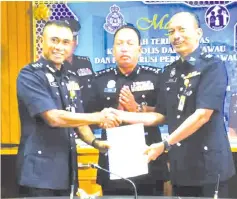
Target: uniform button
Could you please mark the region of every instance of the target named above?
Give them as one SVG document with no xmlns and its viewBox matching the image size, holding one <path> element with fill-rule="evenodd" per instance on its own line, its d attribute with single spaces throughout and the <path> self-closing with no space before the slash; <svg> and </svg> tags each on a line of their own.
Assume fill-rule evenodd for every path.
<svg viewBox="0 0 237 199">
<path fill-rule="evenodd" d="M 183 87 L 180 87 L 180 91 L 183 91 Z"/>
<path fill-rule="evenodd" d="M 83 100 L 80 100 L 81 103 L 83 103 Z"/>
<path fill-rule="evenodd" d="M 88 79 L 88 82 L 90 82 L 90 79 Z"/>
<path fill-rule="evenodd" d="M 177 115 L 178 120 L 180 117 L 180 115 Z"/>
<path fill-rule="evenodd" d="M 185 75 L 183 74 L 181 74 L 182 79 Z"/>
<path fill-rule="evenodd" d="M 145 98 L 145 95 L 143 93 L 142 98 Z"/>
<path fill-rule="evenodd" d="M 38 151 L 38 154 L 42 154 L 42 151 Z"/>
<path fill-rule="evenodd" d="M 190 88 L 192 84 L 189 84 L 189 86 Z"/>
<path fill-rule="evenodd" d="M 71 150 L 73 150 L 73 147 L 71 147 Z"/>
<path fill-rule="evenodd" d="M 73 136 L 70 132 L 70 137 L 74 137 Z"/>
<path fill-rule="evenodd" d="M 77 99 L 77 97 L 74 98 Z"/>
<path fill-rule="evenodd" d="M 61 85 L 64 86 L 64 82 L 62 82 Z"/>
<path fill-rule="evenodd" d="M 170 87 L 167 87 L 166 90 L 169 91 L 170 89 Z"/>
<path fill-rule="evenodd" d="M 56 91 L 56 95 L 59 95 L 58 91 L 57 93 Z"/>
<path fill-rule="evenodd" d="M 204 146 L 204 150 L 206 150 L 207 152 L 208 148 L 207 146 L 206 146 Z"/>
<path fill-rule="evenodd" d="M 107 100 L 110 100 L 110 97 L 107 97 Z"/>
<path fill-rule="evenodd" d="M 68 95 L 65 95 L 66 100 L 68 97 Z"/>
<path fill-rule="evenodd" d="M 88 88 L 91 88 L 91 85 L 88 85 Z"/>
<path fill-rule="evenodd" d="M 175 145 L 180 146 L 181 146 L 181 142 L 180 144 L 179 142 Z"/>
</svg>

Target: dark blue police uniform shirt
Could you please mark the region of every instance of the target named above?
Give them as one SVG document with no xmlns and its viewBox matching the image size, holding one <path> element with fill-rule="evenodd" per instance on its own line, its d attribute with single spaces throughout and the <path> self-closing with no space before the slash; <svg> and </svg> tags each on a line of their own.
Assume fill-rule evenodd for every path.
<svg viewBox="0 0 237 199">
<path fill-rule="evenodd" d="M 40 60 L 25 67 L 21 71 L 17 80 L 17 92 L 18 102 L 21 124 L 21 138 L 18 155 L 18 170 L 19 184 L 32 187 L 54 189 L 68 189 L 70 183 L 70 166 L 72 165 L 77 173 L 76 159 L 75 161 L 76 150 L 73 132 L 71 128 L 62 128 L 52 127 L 47 124 L 40 115 L 42 113 L 49 110 L 58 109 L 79 112 L 83 112 L 82 104 L 80 102 L 80 92 L 76 76 L 77 75 L 72 72 L 65 70 L 63 65 L 60 71 L 55 68 L 52 62 L 46 60 L 42 58 Z M 70 158 L 74 159 L 73 165 L 68 162 Z M 70 151 L 74 154 L 70 157 Z"/>
<path fill-rule="evenodd" d="M 194 113 L 196 109 L 210 109 L 214 110 L 209 122 L 203 125 L 199 130 L 189 137 L 173 146 L 169 153 L 171 172 L 171 179 L 173 184 L 191 186 L 202 185 L 206 183 L 216 183 L 219 173 L 221 181 L 225 181 L 234 175 L 235 171 L 230 146 L 224 124 L 224 115 L 223 107 L 227 82 L 227 77 L 225 67 L 222 61 L 208 54 L 203 54 L 198 50 L 193 53 L 183 62 L 179 60 L 166 67 L 162 75 L 161 82 L 163 84 L 157 99 L 156 111 L 166 116 L 170 134 L 185 121 L 188 117 Z M 185 102 L 181 101 L 185 95 Z"/>
<path fill-rule="evenodd" d="M 89 94 L 91 91 L 91 84 L 95 74 L 93 70 L 91 62 L 89 58 L 90 57 L 83 56 L 79 56 L 73 55 L 72 60 L 72 64 L 68 65 L 68 69 L 76 73 L 78 77 L 78 80 L 81 92 L 81 98 L 83 106 L 86 106 L 86 104 L 88 101 Z"/>
<path fill-rule="evenodd" d="M 121 88 L 125 85 L 129 87 L 134 96 L 137 103 L 142 104 L 140 103 L 146 104 L 149 106 L 155 106 L 156 100 L 158 84 L 158 77 L 160 69 L 156 67 L 146 66 L 139 66 L 138 64 L 131 74 L 127 75 L 122 74 L 117 68 L 109 68 L 98 72 L 95 76 L 95 78 L 92 84 L 92 95 L 89 100 L 88 107 L 85 108 L 85 111 L 88 112 L 100 111 L 104 108 L 109 107 L 118 108 L 119 101 L 119 95 Z M 165 156 L 161 156 L 160 158 L 153 162 L 149 163 L 149 175 L 132 178 L 137 184 L 148 182 L 152 184 L 152 179 L 168 180 L 169 178 L 167 166 L 167 161 Z M 161 142 L 161 136 L 158 127 L 145 127 L 146 143 L 148 145 L 157 142 Z M 109 176 L 104 172 L 98 171 L 97 183 L 106 185 L 109 181 Z M 107 156 L 100 154 L 99 163 L 102 166 L 108 169 L 108 163 Z M 103 139 L 106 139 L 105 133 L 102 134 Z M 124 187 L 127 187 L 126 181 L 125 183 Z"/>
</svg>

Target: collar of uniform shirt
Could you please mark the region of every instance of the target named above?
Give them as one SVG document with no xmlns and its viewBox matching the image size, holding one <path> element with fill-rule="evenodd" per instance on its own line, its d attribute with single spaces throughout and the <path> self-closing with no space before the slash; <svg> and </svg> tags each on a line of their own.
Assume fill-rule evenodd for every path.
<svg viewBox="0 0 237 199">
<path fill-rule="evenodd" d="M 198 48 L 196 50 L 187 56 L 185 57 L 185 61 L 186 61 L 193 66 L 195 66 L 196 60 L 199 59 L 199 58 L 201 54 L 201 50 L 202 49 Z"/>
<path fill-rule="evenodd" d="M 131 77 L 136 75 L 139 74 L 139 70 L 140 72 L 139 68 L 140 68 L 138 64 L 132 71 L 131 73 L 127 74 L 122 73 L 117 65 L 117 68 L 114 70 L 117 70 L 117 75 L 126 76 L 127 77 Z"/>
</svg>

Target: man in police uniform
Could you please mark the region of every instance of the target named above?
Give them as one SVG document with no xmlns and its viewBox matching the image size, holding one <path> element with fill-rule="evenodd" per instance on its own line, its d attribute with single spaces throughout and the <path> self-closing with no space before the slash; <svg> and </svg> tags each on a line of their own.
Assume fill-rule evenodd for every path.
<svg viewBox="0 0 237 199">
<path fill-rule="evenodd" d="M 141 52 L 140 39 L 141 39 L 140 32 L 135 27 L 126 25 L 119 28 L 114 35 L 114 40 L 113 53 L 117 63 L 117 68 L 111 68 L 100 71 L 97 73 L 92 85 L 92 95 L 86 109 L 88 112 L 99 111 L 107 107 L 117 108 L 121 110 L 125 110 L 138 112 L 154 110 L 157 90 L 158 86 L 157 82 L 160 69 L 155 67 L 143 66 L 138 65 L 139 56 Z M 137 177 L 131 178 L 137 186 L 138 194 L 141 195 L 163 195 L 163 183 L 168 180 L 168 171 L 166 157 L 162 155 L 159 159 L 149 164 L 149 174 Z M 99 170 L 98 172 L 97 183 L 102 184 L 103 194 L 106 195 L 129 195 L 134 194 L 130 186 L 124 180 L 109 180 L 109 174 Z M 145 130 L 146 143 L 149 145 L 155 142 L 161 141 L 161 136 L 158 127 L 147 127 Z M 99 160 L 99 164 L 104 168 L 109 169 L 107 156 L 100 153 Z M 106 139 L 105 131 L 102 134 L 102 138 Z"/>
<path fill-rule="evenodd" d="M 74 128 L 85 142 L 101 150 L 106 150 L 109 146 L 104 142 L 96 140 L 87 124 L 98 124 L 105 123 L 110 126 L 118 125 L 119 122 L 114 115 L 110 115 L 104 112 L 88 114 L 83 113 L 83 109 L 80 100 L 80 88 L 77 82 L 76 74 L 65 69 L 66 62 L 63 63 L 69 54 L 73 37 L 71 29 L 65 22 L 59 21 L 48 21 L 43 31 L 42 43 L 43 47 L 43 56 L 39 61 L 30 64 L 23 68 L 20 73 L 17 80 L 17 91 L 19 110 L 21 122 L 21 129 L 22 133 L 18 153 L 18 162 L 17 166 L 18 172 L 18 183 L 28 191 L 27 196 L 46 196 L 67 195 L 71 184 L 71 193 L 73 193 L 73 186 L 78 181 L 77 176 L 77 161 Z"/>
<path fill-rule="evenodd" d="M 78 34 L 81 27 L 80 22 L 72 18 L 66 18 L 62 20 L 69 24 L 73 32 L 73 47 L 67 60 L 72 65 L 68 65 L 68 69 L 74 72 L 78 75 L 80 89 L 82 94 L 81 98 L 83 106 L 86 106 L 87 100 L 88 102 L 88 97 L 91 90 L 91 84 L 92 80 L 94 77 L 94 72 L 89 57 L 84 56 L 80 56 L 73 54 L 78 44 Z"/>
<path fill-rule="evenodd" d="M 218 177 L 220 177 L 219 194 L 220 197 L 228 197 L 228 179 L 234 175 L 235 171 L 230 146 L 224 124 L 223 107 L 227 82 L 227 77 L 225 67 L 222 61 L 208 54 L 202 54 L 198 48 L 200 39 L 202 36 L 202 30 L 199 25 L 199 20 L 194 14 L 187 12 L 176 13 L 171 19 L 168 28 L 170 41 L 173 47 L 180 56 L 179 60 L 166 67 L 162 75 L 161 84 L 161 89 L 158 94 L 159 98 L 156 105 L 156 113 L 131 113 L 119 111 L 114 109 L 113 112 L 120 112 L 120 116 L 123 121 L 130 123 L 142 122 L 149 126 L 167 122 L 170 136 L 164 141 L 151 145 L 146 151 L 149 159 L 154 160 L 160 156 L 165 151 L 169 151 L 169 156 L 171 172 L 171 178 L 174 194 L 178 196 L 196 196 L 213 197 Z"/>
</svg>

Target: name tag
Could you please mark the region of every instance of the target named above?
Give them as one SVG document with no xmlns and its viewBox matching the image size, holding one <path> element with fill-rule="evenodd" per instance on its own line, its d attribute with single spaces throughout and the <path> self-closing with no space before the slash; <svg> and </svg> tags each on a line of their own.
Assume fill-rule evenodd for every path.
<svg viewBox="0 0 237 199">
<path fill-rule="evenodd" d="M 186 99 L 186 96 L 182 95 L 181 95 L 179 103 L 178 108 L 179 111 L 183 111 Z"/>
<path fill-rule="evenodd" d="M 109 93 L 116 93 L 116 88 L 104 88 L 104 92 Z"/>
</svg>

